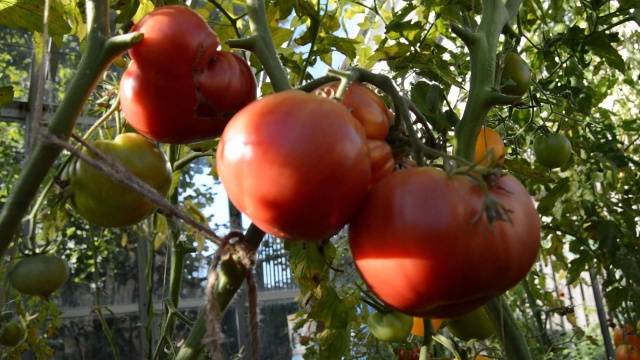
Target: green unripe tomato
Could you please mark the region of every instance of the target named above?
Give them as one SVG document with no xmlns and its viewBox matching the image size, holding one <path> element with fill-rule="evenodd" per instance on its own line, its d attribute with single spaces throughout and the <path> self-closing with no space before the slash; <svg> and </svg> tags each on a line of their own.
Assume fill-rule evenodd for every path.
<svg viewBox="0 0 640 360">
<path fill-rule="evenodd" d="M 544 166 L 551 169 L 563 167 L 569 160 L 572 150 L 571 144 L 567 137 L 559 133 L 552 133 L 550 134 L 537 136 L 534 142 L 534 151 L 537 161 Z"/>
<path fill-rule="evenodd" d="M 116 182 L 103 173 L 82 161 L 75 161 L 69 171 L 70 184 L 72 196 L 72 202 L 78 214 L 89 221 L 97 225 L 107 227 L 115 227 L 133 225 L 145 218 L 155 210 L 155 206 L 142 196 L 127 187 Z M 165 196 L 171 186 L 171 172 L 169 164 L 163 153 L 150 141 L 141 135 L 134 133 L 125 133 L 117 136 L 114 140 L 98 140 L 93 144 L 96 148 L 120 163 L 132 173 Z M 92 156 L 90 152 L 85 149 L 85 154 Z"/>
<path fill-rule="evenodd" d="M 42 254 L 33 256 L 26 257 L 18 261 L 16 265 L 9 271 L 9 280 L 12 286 L 21 293 L 29 295 L 37 295 L 46 298 L 63 285 L 66 280 L 68 272 L 66 262 L 59 257 L 54 255 Z"/>
<path fill-rule="evenodd" d="M 0 327 L 0 344 L 8 347 L 12 347 L 18 344 L 24 337 L 25 331 L 22 325 L 17 321 L 12 321 L 5 324 Z"/>
<path fill-rule="evenodd" d="M 501 89 L 502 93 L 514 96 L 521 96 L 525 94 L 529 87 L 532 75 L 531 71 L 525 61 L 515 52 L 510 52 L 505 55 L 501 79 L 502 88 Z"/>
<path fill-rule="evenodd" d="M 494 328 L 484 307 L 481 307 L 465 315 L 448 320 L 447 327 L 452 334 L 462 340 L 467 341 L 473 339 L 483 340 L 493 335 L 495 332 Z"/>
<path fill-rule="evenodd" d="M 378 312 L 370 314 L 367 321 L 371 333 L 378 339 L 384 341 L 402 341 L 410 334 L 413 324 L 413 317 L 404 313 L 393 311 L 395 312 L 384 313 Z"/>
</svg>

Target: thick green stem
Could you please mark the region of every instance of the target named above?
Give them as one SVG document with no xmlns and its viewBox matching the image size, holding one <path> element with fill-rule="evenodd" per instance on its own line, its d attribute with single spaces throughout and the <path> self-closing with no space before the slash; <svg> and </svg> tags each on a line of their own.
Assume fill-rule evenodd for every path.
<svg viewBox="0 0 640 360">
<path fill-rule="evenodd" d="M 86 101 L 101 75 L 113 58 L 142 39 L 142 34 L 135 33 L 109 38 L 108 11 L 108 2 L 103 0 L 86 1 L 88 23 L 90 27 L 87 48 L 81 60 L 76 74 L 69 85 L 66 95 L 54 115 L 48 128 L 49 132 L 63 139 L 68 139 Z M 23 217 L 26 213 L 40 186 L 62 149 L 50 143 L 43 141 L 39 141 L 31 156 L 27 161 L 9 197 L 0 214 L 0 258 L 14 239 L 14 235 Z"/>
<path fill-rule="evenodd" d="M 227 281 L 220 281 L 214 289 L 214 295 L 217 301 L 221 313 L 224 311 L 235 294 L 241 286 L 245 278 L 245 269 L 242 264 L 238 264 L 238 267 L 234 267 L 234 271 L 228 271 L 225 273 L 222 267 L 218 277 Z M 176 360 L 196 359 L 204 347 L 202 340 L 206 332 L 206 323 L 207 315 L 205 309 L 201 310 L 195 323 L 187 339 L 177 355 Z M 258 248 L 265 233 L 256 226 L 252 224 L 247 231 L 245 235 L 245 239 L 250 251 Z"/>
<path fill-rule="evenodd" d="M 457 142 L 456 155 L 470 161 L 474 161 L 476 139 L 485 118 L 492 106 L 509 102 L 513 98 L 499 94 L 495 87 L 496 56 L 499 37 L 505 27 L 509 26 L 510 19 L 514 18 L 523 0 L 508 0 L 505 5 L 504 0 L 483 0 L 483 13 L 479 28 L 476 32 L 457 26 L 453 26 L 452 31 L 462 39 L 470 52 L 471 72 L 468 100 L 461 120 L 456 128 L 456 138 Z M 498 297 L 487 304 L 487 311 L 497 329 L 508 359 L 527 360 L 531 357 L 526 341 L 517 327 L 514 316 L 502 299 Z"/>
<path fill-rule="evenodd" d="M 517 326 L 516 320 L 508 306 L 501 297 L 493 299 L 486 304 L 486 309 L 498 336 L 502 342 L 507 360 L 532 360 L 526 340 Z"/>
<path fill-rule="evenodd" d="M 509 1 L 506 5 L 500 0 L 483 0 L 483 15 L 478 31 L 474 32 L 458 26 L 453 26 L 452 31 L 462 39 L 469 50 L 470 54 L 471 69 L 470 86 L 468 100 L 461 120 L 456 129 L 456 135 L 457 143 L 456 154 L 468 160 L 473 160 L 475 153 L 475 142 L 483 122 L 492 105 L 507 103 L 514 99 L 497 94 L 495 87 L 496 56 L 498 40 L 500 35 L 520 6 L 521 0 Z"/>
<path fill-rule="evenodd" d="M 288 78 L 277 55 L 274 43 L 269 29 L 263 0 L 247 0 L 247 6 L 250 29 L 254 35 L 248 38 L 226 41 L 230 47 L 240 48 L 251 51 L 255 53 L 271 81 L 273 87 L 275 91 L 280 91 L 287 90 L 291 88 Z"/>
</svg>

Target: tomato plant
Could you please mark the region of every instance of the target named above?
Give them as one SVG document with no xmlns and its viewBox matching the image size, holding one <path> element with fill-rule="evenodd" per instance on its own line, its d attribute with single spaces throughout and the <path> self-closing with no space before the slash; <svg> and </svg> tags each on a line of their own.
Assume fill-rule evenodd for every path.
<svg viewBox="0 0 640 360">
<path fill-rule="evenodd" d="M 42 254 L 26 257 L 21 259 L 14 265 L 9 274 L 9 280 L 12 286 L 21 293 L 29 295 L 37 295 L 46 298 L 63 285 L 66 280 L 68 272 L 67 266 L 64 260 L 57 256 Z"/>
<path fill-rule="evenodd" d="M 335 233 L 351 219 L 365 195 L 371 176 L 370 165 L 363 128 L 345 107 L 332 100 L 294 90 L 270 95 L 249 105 L 233 117 L 221 137 L 217 154 L 217 170 L 229 197 L 236 207 L 249 216 L 255 224 L 265 231 L 280 237 L 294 239 L 321 240 Z"/>
<path fill-rule="evenodd" d="M 16 345 L 24 338 L 25 332 L 24 328 L 19 321 L 14 320 L 1 325 L 0 326 L 0 344 L 5 346 L 12 347 Z"/>
<path fill-rule="evenodd" d="M 529 88 L 530 83 L 531 81 L 532 73 L 526 62 L 515 52 L 510 52 L 505 55 L 501 79 L 502 83 L 502 92 L 508 95 L 521 96 L 525 94 Z"/>
<path fill-rule="evenodd" d="M 137 193 L 127 187 L 116 182 L 98 170 L 81 161 L 74 161 L 68 170 L 72 203 L 79 215 L 96 225 L 110 227 L 125 226 L 135 224 L 150 214 L 156 208 L 153 204 Z M 171 184 L 171 172 L 168 162 L 163 153 L 144 137 L 135 133 L 125 133 L 117 136 L 114 140 L 98 140 L 93 144 L 96 148 L 120 163 L 136 176 L 163 194 L 167 193 Z M 89 151 L 85 150 L 86 154 L 92 156 Z"/>
<path fill-rule="evenodd" d="M 452 317 L 466 313 L 515 285 L 525 276 L 536 259 L 540 243 L 540 224 L 537 213 L 527 191 L 514 177 L 507 175 L 500 177 L 490 192 L 491 196 L 509 211 L 510 221 L 498 220 L 489 225 L 484 208 L 486 198 L 477 183 L 465 176 L 450 176 L 436 168 L 416 168 L 394 173 L 376 185 L 364 201 L 361 212 L 355 217 L 349 228 L 350 247 L 358 270 L 371 290 L 390 307 L 417 316 Z"/>
<path fill-rule="evenodd" d="M 401 341 L 407 338 L 411 331 L 413 324 L 413 318 L 409 315 L 404 314 L 396 311 L 386 313 L 376 312 L 369 315 L 367 322 L 370 332 L 378 339 L 384 341 Z"/>
<path fill-rule="evenodd" d="M 569 160 L 571 156 L 572 148 L 570 141 L 563 134 L 557 133 L 552 133 L 550 134 L 537 136 L 534 142 L 534 151 L 538 162 L 544 166 L 551 169 L 555 168 L 559 168 L 565 165 Z"/>
<path fill-rule="evenodd" d="M 499 134 L 492 129 L 483 127 L 480 131 L 477 138 L 475 148 L 475 161 L 481 165 L 488 166 L 495 164 L 501 165 L 504 163 L 505 149 L 504 143 Z"/>
<path fill-rule="evenodd" d="M 164 6 L 145 16 L 132 30 L 144 33 L 144 39 L 130 50 L 132 61 L 122 77 L 120 87 L 120 102 L 127 120 L 137 131 L 157 141 L 172 143 L 188 143 L 220 135 L 226 124 L 233 114 L 256 98 L 256 85 L 252 71 L 243 59 L 232 53 L 218 50 L 219 40 L 216 34 L 196 12 L 184 6 Z"/>
<path fill-rule="evenodd" d="M 480 307 L 462 316 L 454 318 L 448 320 L 447 325 L 448 330 L 455 336 L 462 340 L 467 341 L 473 339 L 483 340 L 495 334 L 495 330 L 488 315 L 483 307 Z"/>
</svg>

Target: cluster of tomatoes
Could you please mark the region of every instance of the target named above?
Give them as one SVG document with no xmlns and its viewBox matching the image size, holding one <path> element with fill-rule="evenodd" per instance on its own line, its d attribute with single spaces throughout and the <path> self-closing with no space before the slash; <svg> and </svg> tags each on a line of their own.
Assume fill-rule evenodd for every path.
<svg viewBox="0 0 640 360">
<path fill-rule="evenodd" d="M 614 345 L 616 346 L 615 355 L 616 360 L 640 360 L 640 322 L 639 320 L 636 328 L 631 324 L 627 324 L 622 327 L 618 327 L 614 329 Z"/>
<path fill-rule="evenodd" d="M 151 140 L 178 145 L 221 136 L 216 155 L 218 173 L 231 201 L 260 228 L 279 237 L 304 241 L 322 241 L 349 224 L 350 245 L 357 269 L 372 292 L 389 307 L 413 316 L 452 318 L 472 312 L 487 301 L 510 288 L 524 277 L 537 257 L 540 239 L 540 226 L 537 213 L 526 189 L 511 175 L 499 175 L 488 184 L 466 175 L 452 175 L 436 167 L 412 168 L 396 172 L 395 160 L 386 139 L 394 117 L 379 96 L 365 85 L 351 84 L 340 102 L 334 98 L 339 83 L 326 84 L 311 94 L 291 89 L 256 100 L 256 82 L 245 60 L 232 53 L 219 50 L 219 38 L 198 14 L 183 6 L 164 6 L 145 16 L 132 30 L 144 33 L 144 39 L 129 50 L 131 61 L 121 80 L 120 103 L 127 121 L 138 133 L 123 133 L 111 141 L 97 141 L 93 145 L 116 160 L 164 195 L 171 185 L 171 169 L 166 158 Z M 124 226 L 137 223 L 155 209 L 150 202 L 78 160 L 67 169 L 72 202 L 79 214 L 99 226 Z M 477 138 L 476 161 L 483 166 L 500 165 L 504 158 L 504 143 L 494 131 L 484 128 Z M 527 90 L 520 85 L 524 79 L 505 77 L 504 93 L 522 95 Z M 497 207 L 508 217 L 495 222 L 488 212 Z M 505 63 L 520 68 L 522 59 L 508 56 Z M 455 334 L 455 320 L 449 326 Z"/>
</svg>

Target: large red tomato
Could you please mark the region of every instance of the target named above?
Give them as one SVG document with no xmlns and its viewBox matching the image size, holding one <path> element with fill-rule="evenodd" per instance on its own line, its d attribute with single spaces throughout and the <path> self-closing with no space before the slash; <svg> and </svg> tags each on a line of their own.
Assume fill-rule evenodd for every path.
<svg viewBox="0 0 640 360">
<path fill-rule="evenodd" d="M 414 168 L 395 173 L 382 180 L 370 191 L 360 211 L 350 226 L 350 245 L 357 268 L 370 289 L 389 306 L 414 316 L 452 317 L 466 313 L 515 285 L 525 276 L 536 259 L 540 243 L 540 225 L 537 212 L 525 188 L 511 175 L 502 176 L 491 191 L 492 196 L 510 211 L 511 222 L 497 221 L 490 225 L 485 215 L 479 216 L 483 209 L 484 198 L 479 185 L 466 176 L 450 176 L 437 168 Z"/>
<path fill-rule="evenodd" d="M 127 121 L 139 132 L 154 140 L 169 143 L 188 143 L 219 136 L 233 114 L 256 98 L 256 84 L 251 70 L 243 59 L 233 53 L 217 50 L 219 43 L 218 37 L 197 13 L 183 6 L 166 6 L 149 13 L 133 29 L 144 33 L 144 39 L 129 50 L 133 60 L 121 79 L 120 102 Z"/>
<path fill-rule="evenodd" d="M 254 223 L 265 231 L 277 236 L 290 239 L 321 240 L 335 233 L 351 219 L 366 194 L 371 173 L 365 137 L 363 128 L 344 106 L 332 100 L 295 90 L 291 90 L 268 96 L 249 105 L 236 114 L 228 124 L 218 145 L 217 160 L 217 170 L 230 199 L 236 207 L 249 216 Z"/>
</svg>

